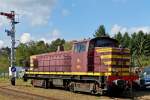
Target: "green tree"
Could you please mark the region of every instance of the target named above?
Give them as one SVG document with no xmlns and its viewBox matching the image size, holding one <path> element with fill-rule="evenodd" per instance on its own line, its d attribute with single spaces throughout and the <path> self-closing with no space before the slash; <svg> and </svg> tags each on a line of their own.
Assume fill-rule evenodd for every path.
<svg viewBox="0 0 150 100">
<path fill-rule="evenodd" d="M 0 49 L 0 72 L 8 71 L 8 67 L 10 66 L 9 58 L 10 60 L 8 52 L 6 51 L 10 48 L 7 47 L 5 48 Z"/>
<path fill-rule="evenodd" d="M 121 44 L 123 44 L 124 47 L 129 48 L 130 48 L 130 52 L 132 59 L 131 58 L 132 64 L 131 62 L 132 66 L 137 66 L 135 67 L 139 66 L 140 67 L 150 65 L 150 34 L 145 33 L 142 31 L 140 31 L 136 33 L 137 32 L 135 32 L 130 35 L 126 32 L 122 37 L 122 35 L 119 31 L 117 34 L 115 34 L 114 38 L 118 40 Z"/>
<path fill-rule="evenodd" d="M 104 25 L 100 25 L 98 29 L 96 31 L 94 35 L 94 37 L 101 37 L 108 36 L 108 34 L 106 33 Z"/>
<path fill-rule="evenodd" d="M 129 48 L 130 46 L 130 37 L 127 31 L 126 33 L 125 31 L 125 35 L 124 33 L 122 40 L 123 38 L 123 43 L 122 44 L 124 47 Z"/>
<path fill-rule="evenodd" d="M 25 66 L 25 64 L 24 63 L 29 60 L 30 52 L 29 53 L 28 45 L 26 44 L 22 44 L 22 43 L 17 47 L 16 52 L 16 65 L 19 66 Z"/>
<path fill-rule="evenodd" d="M 130 46 L 131 53 L 133 61 L 136 66 L 141 66 L 139 67 L 150 65 L 150 61 L 149 63 L 150 59 L 150 39 L 148 34 L 143 32 L 144 31 L 139 31 L 138 33 L 134 33 L 131 35 Z"/>
<path fill-rule="evenodd" d="M 119 33 L 115 34 L 114 38 L 117 40 L 118 40 L 119 43 L 122 44 L 123 38 L 121 32 L 117 32 Z"/>
<path fill-rule="evenodd" d="M 63 46 L 65 44 L 65 40 L 63 39 L 58 38 L 58 39 L 55 40 L 51 42 L 51 44 L 49 46 L 49 50 L 50 52 L 54 52 L 57 51 L 58 46 Z"/>
<path fill-rule="evenodd" d="M 21 45 L 20 43 L 16 50 L 16 64 L 19 66 L 29 66 L 30 58 L 31 55 L 40 54 L 45 53 L 49 51 L 49 45 L 43 41 L 36 41 L 38 42 L 31 41 L 31 42 L 24 44 L 21 43 Z"/>
<path fill-rule="evenodd" d="M 144 55 L 146 56 L 150 56 L 150 34 L 145 34 L 145 38 L 146 40 L 144 46 Z"/>
<path fill-rule="evenodd" d="M 64 49 L 65 51 L 72 50 L 73 42 L 71 41 L 67 42 L 65 42 L 64 47 Z"/>
<path fill-rule="evenodd" d="M 43 41 L 39 41 L 34 45 L 36 46 L 36 50 L 37 54 L 45 53 L 48 52 L 48 45 Z"/>
</svg>

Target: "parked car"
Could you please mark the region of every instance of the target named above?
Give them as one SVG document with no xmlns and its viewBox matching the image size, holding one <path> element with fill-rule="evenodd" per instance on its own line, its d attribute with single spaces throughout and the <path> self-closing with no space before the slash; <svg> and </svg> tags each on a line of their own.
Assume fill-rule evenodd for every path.
<svg viewBox="0 0 150 100">
<path fill-rule="evenodd" d="M 145 87 L 150 86 L 150 67 L 145 67 L 140 75 L 139 74 L 140 80 L 139 78 L 140 82 L 140 87 L 143 88 L 147 88 Z"/>
</svg>

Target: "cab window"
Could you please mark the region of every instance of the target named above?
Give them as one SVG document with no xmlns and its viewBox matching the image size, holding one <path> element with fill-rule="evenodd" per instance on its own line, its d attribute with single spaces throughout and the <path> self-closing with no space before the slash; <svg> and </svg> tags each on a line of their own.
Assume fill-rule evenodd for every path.
<svg viewBox="0 0 150 100">
<path fill-rule="evenodd" d="M 95 43 L 95 47 L 117 47 L 117 44 L 115 43 L 116 42 L 108 39 L 100 39 L 102 40 L 97 40 Z"/>
<path fill-rule="evenodd" d="M 89 50 L 95 49 L 93 48 L 95 47 L 118 47 L 118 43 L 116 41 L 109 39 L 97 39 L 90 41 L 89 48 Z"/>
<path fill-rule="evenodd" d="M 85 52 L 86 50 L 86 43 L 77 43 L 76 45 L 75 43 L 74 51 L 80 53 L 81 52 Z"/>
</svg>

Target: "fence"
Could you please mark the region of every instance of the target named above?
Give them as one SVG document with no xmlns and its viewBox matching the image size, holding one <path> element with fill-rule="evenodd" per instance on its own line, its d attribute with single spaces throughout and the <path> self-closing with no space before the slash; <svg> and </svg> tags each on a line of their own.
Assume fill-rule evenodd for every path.
<svg viewBox="0 0 150 100">
<path fill-rule="evenodd" d="M 9 78 L 9 73 L 7 72 L 0 72 L 0 78 Z"/>
<path fill-rule="evenodd" d="M 10 78 L 10 77 L 8 72 L 0 72 L 0 78 Z M 16 78 L 22 78 L 24 74 L 24 71 L 18 71 L 20 72 L 16 72 L 15 75 Z"/>
</svg>

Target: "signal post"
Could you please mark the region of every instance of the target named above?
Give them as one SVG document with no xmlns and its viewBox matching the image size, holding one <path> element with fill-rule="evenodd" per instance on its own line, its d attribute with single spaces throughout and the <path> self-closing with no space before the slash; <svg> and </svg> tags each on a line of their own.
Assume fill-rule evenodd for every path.
<svg viewBox="0 0 150 100">
<path fill-rule="evenodd" d="M 10 58 L 11 66 L 11 73 L 12 71 L 11 84 L 14 85 L 15 85 L 15 74 L 16 70 L 15 65 L 15 25 L 19 23 L 20 22 L 16 22 L 15 19 L 15 12 L 13 11 L 9 12 L 11 13 L 0 12 L 0 15 L 7 17 L 7 20 L 8 18 L 11 22 L 11 29 L 10 30 L 6 30 L 4 31 L 8 34 L 7 35 L 11 37 L 11 60 Z"/>
</svg>

